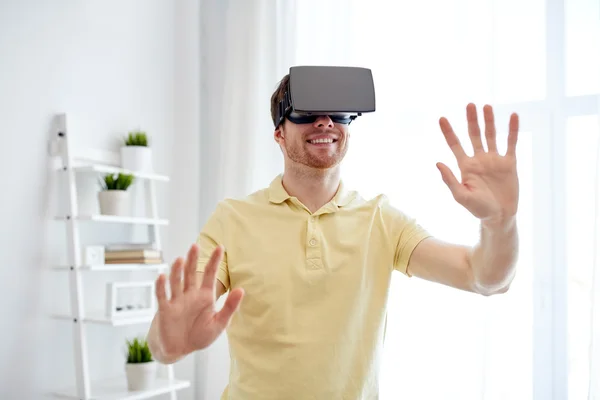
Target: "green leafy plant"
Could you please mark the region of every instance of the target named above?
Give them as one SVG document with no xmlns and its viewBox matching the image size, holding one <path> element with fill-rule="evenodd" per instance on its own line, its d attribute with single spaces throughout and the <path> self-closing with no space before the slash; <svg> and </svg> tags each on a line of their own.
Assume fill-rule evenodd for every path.
<svg viewBox="0 0 600 400">
<path fill-rule="evenodd" d="M 142 146 L 147 147 L 148 145 L 148 141 L 146 132 L 138 130 L 134 131 L 128 132 L 128 136 L 124 139 L 126 147 L 127 146 Z"/>
<path fill-rule="evenodd" d="M 126 190 L 133 184 L 134 180 L 134 176 L 132 175 L 119 173 L 115 178 L 115 174 L 108 174 L 104 176 L 102 180 L 99 182 L 101 187 L 103 191 L 110 190 Z"/>
<path fill-rule="evenodd" d="M 148 342 L 145 340 L 137 338 L 132 339 L 134 340 L 127 340 L 127 363 L 143 363 L 152 362 L 153 358 L 149 348 Z"/>
</svg>

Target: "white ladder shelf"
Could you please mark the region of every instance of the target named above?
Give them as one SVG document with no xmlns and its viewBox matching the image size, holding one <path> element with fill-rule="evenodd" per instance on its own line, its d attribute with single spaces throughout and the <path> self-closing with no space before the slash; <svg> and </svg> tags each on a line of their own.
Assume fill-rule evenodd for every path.
<svg viewBox="0 0 600 400">
<path fill-rule="evenodd" d="M 85 312 L 82 274 L 87 272 L 144 271 L 162 272 L 170 266 L 166 264 L 116 264 L 82 265 L 82 253 L 80 243 L 79 225 L 81 221 L 103 223 L 138 224 L 147 225 L 150 240 L 157 250 L 162 250 L 159 226 L 168 225 L 168 220 L 158 217 L 154 182 L 169 182 L 168 176 L 126 170 L 119 167 L 117 154 L 99 161 L 86 156 L 78 157 L 74 155 L 72 145 L 69 141 L 69 133 L 66 114 L 60 114 L 58 118 L 56 134 L 51 143 L 51 154 L 55 156 L 58 162 L 57 169 L 67 174 L 68 188 L 68 215 L 55 217 L 65 222 L 67 228 L 69 265 L 55 266 L 54 270 L 68 272 L 70 279 L 71 314 L 67 315 L 54 315 L 55 318 L 69 320 L 73 323 L 76 387 L 68 390 L 51 393 L 54 397 L 69 399 L 92 400 L 133 400 L 146 399 L 170 393 L 170 400 L 177 400 L 177 391 L 190 387 L 189 381 L 175 379 L 173 365 L 167 365 L 167 378 L 158 378 L 153 388 L 143 391 L 131 391 L 127 389 L 127 383 L 124 375 L 120 378 L 97 382 L 90 382 L 87 348 L 86 324 L 103 324 L 115 327 L 139 324 L 149 324 L 154 315 L 145 315 L 130 317 L 110 318 L 104 314 L 93 314 Z M 123 217 L 103 215 L 80 215 L 77 196 L 76 173 L 95 174 L 120 173 L 135 175 L 136 181 L 144 181 L 151 214 L 151 218 Z"/>
</svg>

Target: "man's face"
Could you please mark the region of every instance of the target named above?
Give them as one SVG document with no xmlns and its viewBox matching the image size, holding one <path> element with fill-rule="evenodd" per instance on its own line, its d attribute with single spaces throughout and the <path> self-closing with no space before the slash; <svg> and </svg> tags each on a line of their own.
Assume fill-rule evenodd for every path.
<svg viewBox="0 0 600 400">
<path fill-rule="evenodd" d="M 348 144 L 348 125 L 333 123 L 331 119 L 327 116 L 320 116 L 314 123 L 296 124 L 286 119 L 282 125 L 275 132 L 275 139 L 281 146 L 288 159 L 295 163 L 318 169 L 327 169 L 337 166 L 342 160 L 347 152 Z"/>
</svg>

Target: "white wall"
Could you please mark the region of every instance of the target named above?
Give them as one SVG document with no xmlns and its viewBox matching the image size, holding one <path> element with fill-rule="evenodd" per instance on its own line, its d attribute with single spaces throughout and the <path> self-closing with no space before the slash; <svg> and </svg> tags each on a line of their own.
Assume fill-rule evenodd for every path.
<svg viewBox="0 0 600 400">
<path fill-rule="evenodd" d="M 198 35 L 199 1 L 128 0 L 124 2 L 93 0 L 80 1 L 1 0 L 0 7 L 0 165 L 4 178 L 0 195 L 0 286 L 2 315 L 0 335 L 0 399 L 40 399 L 48 391 L 75 384 L 71 322 L 50 320 L 47 312 L 68 310 L 68 274 L 61 272 L 49 272 L 50 265 L 63 259 L 66 233 L 64 225 L 50 219 L 60 207 L 60 173 L 49 173 L 47 146 L 54 114 L 66 111 L 75 121 L 70 136 L 77 146 L 115 150 L 122 134 L 138 126 L 149 131 L 155 153 L 155 168 L 172 176 L 171 183 L 158 185 L 160 214 L 171 219 L 171 225 L 161 230 L 167 258 L 182 254 L 195 239 L 198 230 L 199 134 L 199 48 Z M 122 374 L 124 337 L 145 333 L 147 326 L 113 328 L 92 325 L 87 327 L 91 378 L 102 378 Z M 125 277 L 121 275 L 88 274 L 85 278 L 87 304 L 91 307 L 103 305 L 104 281 Z M 119 227 L 87 224 L 82 227 L 84 243 L 127 239 Z M 81 178 L 80 199 L 86 207 L 95 207 L 95 178 Z M 194 358 L 190 357 L 177 365 L 176 372 L 180 377 L 194 380 Z M 193 388 L 182 393 L 181 399 L 195 398 Z"/>
</svg>

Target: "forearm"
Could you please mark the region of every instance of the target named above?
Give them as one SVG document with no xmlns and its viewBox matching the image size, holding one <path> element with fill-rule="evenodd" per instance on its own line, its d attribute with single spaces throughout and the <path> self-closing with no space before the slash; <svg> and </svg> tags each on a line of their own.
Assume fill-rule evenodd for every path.
<svg viewBox="0 0 600 400">
<path fill-rule="evenodd" d="M 501 221 L 484 221 L 481 223 L 480 240 L 469 255 L 469 261 L 473 276 L 475 290 L 483 294 L 492 294 L 505 292 L 508 288 L 514 276 L 515 272 L 516 263 L 518 256 L 518 233 L 516 217 Z"/>
<path fill-rule="evenodd" d="M 160 363 L 165 364 L 171 364 L 179 360 L 180 357 L 170 356 L 165 354 L 161 341 L 158 326 L 159 328 L 159 320 L 160 316 L 158 312 L 157 312 L 154 317 L 149 330 L 147 337 L 147 339 L 150 351 L 154 359 Z"/>
</svg>

